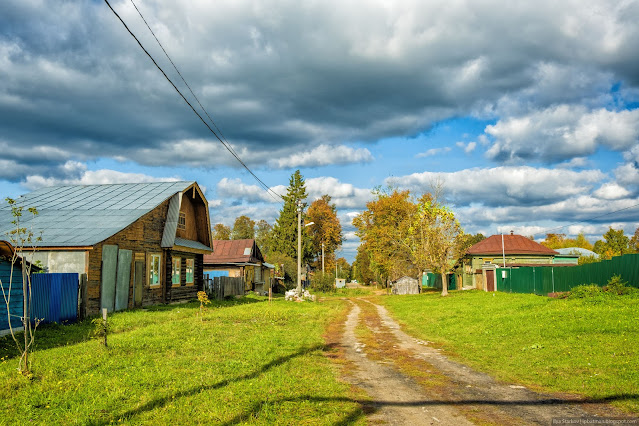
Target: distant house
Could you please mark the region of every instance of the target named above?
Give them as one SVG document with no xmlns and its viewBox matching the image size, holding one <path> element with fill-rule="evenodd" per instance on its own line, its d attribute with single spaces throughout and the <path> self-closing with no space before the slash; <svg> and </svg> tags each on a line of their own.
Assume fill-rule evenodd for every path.
<svg viewBox="0 0 639 426">
<path fill-rule="evenodd" d="M 599 258 L 599 255 L 593 251 L 578 247 L 570 247 L 568 248 L 561 248 L 556 250 L 559 254 L 555 256 L 554 261 L 561 264 L 571 263 L 577 265 L 580 257 L 589 257 L 591 256 L 597 259 Z"/>
<path fill-rule="evenodd" d="M 32 229 L 36 235 L 42 232 L 42 239 L 35 253 L 28 260 L 37 261 L 49 272 L 75 272 L 87 275 L 86 298 L 86 314 L 97 314 L 103 306 L 110 311 L 194 298 L 203 287 L 202 257 L 212 251 L 208 203 L 196 182 L 158 182 L 154 183 L 91 185 L 68 185 L 43 188 L 18 198 L 16 202 L 25 207 L 36 207 L 40 213 L 33 219 L 24 214 L 22 225 Z M 0 210 L 0 234 L 11 229 L 11 216 L 9 207 L 3 206 Z"/>
<path fill-rule="evenodd" d="M 392 294 L 400 295 L 411 294 L 419 294 L 420 290 L 419 281 L 414 278 L 405 276 L 391 283 L 392 287 Z"/>
<path fill-rule="evenodd" d="M 494 279 L 495 267 L 504 265 L 508 267 L 533 266 L 572 266 L 572 264 L 564 263 L 555 263 L 554 259 L 559 253 L 528 238 L 520 235 L 514 235 L 511 231 L 511 235 L 493 235 L 472 246 L 467 252 L 463 259 L 463 265 L 462 282 L 463 288 L 474 288 L 489 291 L 495 291 Z"/>
<path fill-rule="evenodd" d="M 254 239 L 244 239 L 240 240 L 213 240 L 213 253 L 204 256 L 203 261 L 204 274 L 209 278 L 213 278 L 217 276 L 240 277 L 244 278 L 245 282 L 245 289 L 249 291 L 253 290 L 259 292 L 263 292 L 267 291 L 271 284 L 270 271 L 275 267 L 265 262 L 262 254 Z"/>
</svg>

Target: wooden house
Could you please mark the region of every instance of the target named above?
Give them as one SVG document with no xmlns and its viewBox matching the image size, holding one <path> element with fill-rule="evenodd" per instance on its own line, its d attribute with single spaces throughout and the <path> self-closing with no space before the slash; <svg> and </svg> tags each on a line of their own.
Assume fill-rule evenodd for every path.
<svg viewBox="0 0 639 426">
<path fill-rule="evenodd" d="M 495 266 L 517 267 L 526 266 L 566 266 L 555 263 L 554 259 L 559 253 L 528 238 L 520 235 L 516 235 L 512 233 L 508 235 L 493 235 L 472 246 L 467 252 L 463 259 L 462 268 L 462 282 L 463 288 L 472 288 L 495 291 Z"/>
<path fill-rule="evenodd" d="M 244 278 L 246 291 L 267 292 L 271 284 L 270 271 L 275 267 L 265 262 L 262 254 L 254 239 L 243 239 L 241 240 L 213 240 L 213 253 L 204 256 L 203 261 L 204 274 L 210 278 L 218 276 L 239 277 Z"/>
<path fill-rule="evenodd" d="M 86 275 L 85 302 L 84 311 L 89 315 L 98 313 L 102 307 L 110 311 L 195 298 L 197 292 L 203 288 L 203 256 L 212 252 L 208 203 L 196 182 L 157 182 L 152 183 L 93 185 L 68 185 L 43 188 L 18 198 L 16 202 L 25 207 L 36 207 L 40 213 L 32 219 L 24 215 L 22 225 L 42 234 L 37 250 L 29 259 L 42 265 L 47 272 L 75 272 Z M 10 214 L 4 206 L 0 211 L 0 233 L 10 229 Z"/>
</svg>

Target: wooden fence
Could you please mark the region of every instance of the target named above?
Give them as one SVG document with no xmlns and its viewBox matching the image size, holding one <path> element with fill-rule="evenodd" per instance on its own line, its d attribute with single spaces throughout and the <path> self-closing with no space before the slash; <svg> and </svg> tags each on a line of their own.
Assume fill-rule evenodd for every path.
<svg viewBox="0 0 639 426">
<path fill-rule="evenodd" d="M 244 278 L 240 277 L 216 277 L 205 279 L 205 288 L 208 296 L 220 300 L 228 296 L 245 295 L 245 285 Z"/>
</svg>

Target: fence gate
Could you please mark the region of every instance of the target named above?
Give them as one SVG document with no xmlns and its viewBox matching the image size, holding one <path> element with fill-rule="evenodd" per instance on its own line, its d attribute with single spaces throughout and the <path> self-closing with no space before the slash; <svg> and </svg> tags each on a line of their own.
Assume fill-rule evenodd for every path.
<svg viewBox="0 0 639 426">
<path fill-rule="evenodd" d="M 495 271 L 493 270 L 486 270 L 486 287 L 487 291 L 491 292 L 495 291 Z"/>
<path fill-rule="evenodd" d="M 31 318 L 35 320 L 36 318 L 45 322 L 54 322 L 58 323 L 67 322 L 75 322 L 78 315 L 78 298 L 79 274 L 75 273 L 44 273 L 42 274 L 32 274 L 31 296 Z"/>
</svg>

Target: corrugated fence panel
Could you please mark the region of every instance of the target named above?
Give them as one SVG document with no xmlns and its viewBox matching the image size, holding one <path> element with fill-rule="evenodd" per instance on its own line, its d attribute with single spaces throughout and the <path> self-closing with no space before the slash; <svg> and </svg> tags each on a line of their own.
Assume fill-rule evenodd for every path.
<svg viewBox="0 0 639 426">
<path fill-rule="evenodd" d="M 570 291 L 573 287 L 584 284 L 594 284 L 605 287 L 612 276 L 618 275 L 631 286 L 639 288 L 639 254 L 628 254 L 623 256 L 614 257 L 610 260 L 605 260 L 600 262 L 571 267 L 528 267 L 497 269 L 497 289 L 504 292 L 521 293 L 532 293 L 540 295 L 546 295 L 550 293 Z M 507 278 L 502 278 L 501 271 L 507 270 Z"/>
<path fill-rule="evenodd" d="M 12 275 L 10 262 L 0 260 L 0 281 L 2 281 L 2 290 L 9 301 L 9 311 L 10 317 L 7 313 L 7 306 L 3 296 L 0 302 L 0 332 L 9 329 L 9 318 L 14 329 L 22 326 L 21 318 L 23 315 L 23 298 L 21 269 L 19 264 L 15 266 Z"/>
<path fill-rule="evenodd" d="M 67 322 L 74 322 L 77 318 L 78 290 L 79 275 L 76 273 L 49 273 L 47 274 L 32 274 L 32 281 L 31 317 L 45 322 L 54 322 L 58 323 Z"/>
</svg>

